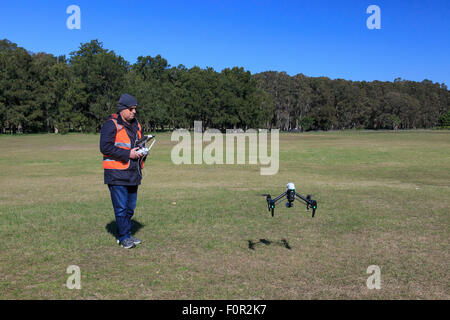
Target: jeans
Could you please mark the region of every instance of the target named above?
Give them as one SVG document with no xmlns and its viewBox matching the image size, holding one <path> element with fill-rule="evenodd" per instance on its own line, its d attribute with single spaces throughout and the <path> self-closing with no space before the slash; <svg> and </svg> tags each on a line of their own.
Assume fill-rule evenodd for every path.
<svg viewBox="0 0 450 320">
<path fill-rule="evenodd" d="M 117 237 L 119 241 L 129 238 L 131 234 L 131 219 L 133 215 L 136 206 L 138 186 L 108 185 L 110 192 L 116 220 L 117 228 Z"/>
</svg>

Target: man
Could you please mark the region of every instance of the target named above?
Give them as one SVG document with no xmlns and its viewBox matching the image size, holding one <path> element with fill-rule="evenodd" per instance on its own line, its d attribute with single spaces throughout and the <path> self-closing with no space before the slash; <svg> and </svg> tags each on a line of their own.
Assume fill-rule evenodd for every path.
<svg viewBox="0 0 450 320">
<path fill-rule="evenodd" d="M 136 152 L 135 142 L 142 137 L 142 130 L 140 125 L 135 117 L 137 105 L 136 99 L 132 96 L 128 94 L 121 94 L 118 104 L 118 112 L 112 115 L 106 120 L 101 129 L 100 144 L 100 150 L 103 155 L 104 179 L 104 183 L 108 185 L 114 210 L 117 227 L 117 236 L 119 244 L 124 248 L 133 248 L 142 241 L 131 235 L 131 220 L 136 206 L 138 186 L 141 182 L 140 166 L 142 161 L 138 161 L 142 156 Z"/>
</svg>

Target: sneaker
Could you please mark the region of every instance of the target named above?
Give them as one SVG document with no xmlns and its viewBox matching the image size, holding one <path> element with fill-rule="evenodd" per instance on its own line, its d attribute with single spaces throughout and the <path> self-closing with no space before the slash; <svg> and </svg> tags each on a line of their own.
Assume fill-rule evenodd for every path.
<svg viewBox="0 0 450 320">
<path fill-rule="evenodd" d="M 142 242 L 141 240 L 132 236 L 131 235 L 129 239 L 131 239 L 134 243 L 135 244 L 141 244 Z"/>
<path fill-rule="evenodd" d="M 131 238 L 129 238 L 122 240 L 120 243 L 120 245 L 124 248 L 129 249 L 135 247 L 135 243 L 134 242 Z"/>
</svg>

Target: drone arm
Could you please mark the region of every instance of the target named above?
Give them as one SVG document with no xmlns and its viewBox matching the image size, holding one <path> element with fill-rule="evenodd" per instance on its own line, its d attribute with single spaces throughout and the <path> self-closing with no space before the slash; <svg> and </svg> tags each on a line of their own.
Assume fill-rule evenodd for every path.
<svg viewBox="0 0 450 320">
<path fill-rule="evenodd" d="M 301 195 L 296 192 L 295 195 L 296 195 L 296 199 L 299 201 L 301 200 L 305 202 L 306 205 L 311 204 L 310 201 L 309 201 Z"/>
<path fill-rule="evenodd" d="M 283 193 L 277 197 L 273 199 L 274 203 L 275 203 L 280 200 L 288 194 L 285 192 Z"/>
<path fill-rule="evenodd" d="M 270 195 L 267 195 L 266 199 L 267 201 L 269 212 L 270 210 L 273 218 L 274 215 L 274 211 L 276 202 L 283 198 L 285 195 L 286 197 L 286 192 L 284 192 L 284 193 L 273 199 L 272 199 Z"/>
<path fill-rule="evenodd" d="M 314 217 L 316 209 L 317 209 L 317 202 L 316 200 L 312 200 L 310 195 L 307 196 L 307 198 L 305 198 L 299 194 L 297 192 L 296 194 L 296 198 L 298 201 L 302 200 L 307 206 L 308 211 L 311 206 L 312 208 L 312 217 Z"/>
</svg>

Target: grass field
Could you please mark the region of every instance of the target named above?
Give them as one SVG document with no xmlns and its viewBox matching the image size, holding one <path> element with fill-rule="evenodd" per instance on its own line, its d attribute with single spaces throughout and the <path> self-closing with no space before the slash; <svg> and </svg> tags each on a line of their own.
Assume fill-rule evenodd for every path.
<svg viewBox="0 0 450 320">
<path fill-rule="evenodd" d="M 371 132 L 349 131 L 280 135 L 280 169 L 276 176 L 261 176 L 259 165 L 174 165 L 169 158 L 173 144 L 169 133 L 158 135 L 139 190 L 134 222 L 135 235 L 143 240 L 143 244 L 130 251 L 117 246 L 113 233 L 115 223 L 108 189 L 103 183 L 103 171 L 98 147 L 99 135 L 50 135 L 0 136 L 0 299 L 449 299 L 450 156 L 450 131 Z M 311 193 L 319 205 L 315 219 L 298 203 L 289 210 L 281 202 L 272 218 L 260 193 L 280 194 L 288 182 L 294 182 L 299 194 Z M 371 264 L 381 267 L 381 290 L 369 290 L 366 285 L 367 269 Z M 81 290 L 69 290 L 66 286 L 68 265 L 78 265 L 81 271 Z"/>
</svg>

